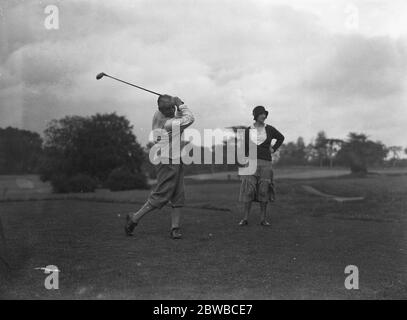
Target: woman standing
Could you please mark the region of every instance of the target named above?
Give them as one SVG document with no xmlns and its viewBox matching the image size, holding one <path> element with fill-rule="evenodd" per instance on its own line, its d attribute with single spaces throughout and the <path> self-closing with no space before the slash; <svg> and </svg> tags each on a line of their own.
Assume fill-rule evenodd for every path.
<svg viewBox="0 0 407 320">
<path fill-rule="evenodd" d="M 253 109 L 254 124 L 245 129 L 245 153 L 248 157 L 249 143 L 254 143 L 257 147 L 257 154 L 256 159 L 249 159 L 249 161 L 256 161 L 256 170 L 254 174 L 242 176 L 242 181 L 240 190 L 239 201 L 244 203 L 244 216 L 239 225 L 243 226 L 248 225 L 248 218 L 251 208 L 252 202 L 259 202 L 261 215 L 260 223 L 263 227 L 272 225 L 266 219 L 267 203 L 274 200 L 274 189 L 272 165 L 272 155 L 280 147 L 284 140 L 284 136 L 275 128 L 265 123 L 268 113 L 263 106 L 258 106 Z M 274 138 L 276 141 L 272 147 L 271 143 Z"/>
</svg>

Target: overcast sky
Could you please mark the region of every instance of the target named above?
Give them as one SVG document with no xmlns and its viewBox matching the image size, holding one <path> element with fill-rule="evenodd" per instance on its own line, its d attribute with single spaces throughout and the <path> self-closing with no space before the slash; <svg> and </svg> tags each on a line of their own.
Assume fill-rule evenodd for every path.
<svg viewBox="0 0 407 320">
<path fill-rule="evenodd" d="M 320 130 L 325 130 L 329 137 L 344 138 L 351 131 L 367 133 L 373 140 L 380 140 L 389 145 L 407 146 L 407 80 L 407 1 L 337 1 L 210 0 L 130 0 L 60 1 L 0 0 L 0 127 L 13 126 L 42 132 L 49 120 L 67 115 L 89 115 L 98 112 L 116 112 L 129 118 L 139 141 L 144 144 L 147 140 L 153 114 L 156 109 L 156 97 L 108 79 L 96 81 L 95 75 L 102 71 L 157 91 L 180 96 L 191 108 L 196 116 L 195 128 L 221 128 L 233 125 L 250 124 L 252 107 L 263 104 L 270 112 L 268 121 L 283 133 L 289 141 L 303 135 L 307 142 Z M 48 4 L 56 4 L 59 10 L 59 30 L 47 30 L 43 24 L 47 14 L 43 11 Z"/>
</svg>

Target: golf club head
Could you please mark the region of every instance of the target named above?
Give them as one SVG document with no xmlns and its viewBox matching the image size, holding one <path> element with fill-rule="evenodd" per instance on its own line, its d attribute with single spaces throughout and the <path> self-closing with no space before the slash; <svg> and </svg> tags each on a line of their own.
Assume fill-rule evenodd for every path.
<svg viewBox="0 0 407 320">
<path fill-rule="evenodd" d="M 104 76 L 105 76 L 105 73 L 102 72 L 102 73 L 97 74 L 96 79 L 99 80 Z"/>
</svg>

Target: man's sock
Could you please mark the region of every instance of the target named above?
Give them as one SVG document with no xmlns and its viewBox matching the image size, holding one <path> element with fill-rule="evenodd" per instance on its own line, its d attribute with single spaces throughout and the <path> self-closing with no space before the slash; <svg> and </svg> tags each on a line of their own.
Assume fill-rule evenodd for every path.
<svg viewBox="0 0 407 320">
<path fill-rule="evenodd" d="M 181 208 L 177 207 L 175 207 L 172 209 L 171 218 L 171 228 L 174 229 L 179 229 L 180 225 L 181 213 Z"/>
<path fill-rule="evenodd" d="M 143 216 L 149 212 L 154 210 L 156 208 L 153 206 L 148 202 L 147 202 L 135 213 L 130 213 L 130 215 L 132 222 L 137 223 Z"/>
</svg>

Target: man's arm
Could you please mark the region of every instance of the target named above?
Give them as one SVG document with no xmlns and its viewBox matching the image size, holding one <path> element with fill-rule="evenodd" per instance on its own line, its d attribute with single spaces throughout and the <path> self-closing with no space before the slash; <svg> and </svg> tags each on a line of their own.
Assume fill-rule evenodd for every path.
<svg viewBox="0 0 407 320">
<path fill-rule="evenodd" d="M 171 131 L 174 126 L 178 126 L 182 130 L 186 128 L 191 125 L 194 121 L 195 120 L 193 115 L 189 108 L 184 104 L 178 106 L 178 110 L 175 118 L 169 119 L 165 122 L 164 128 L 168 131 Z"/>
</svg>

